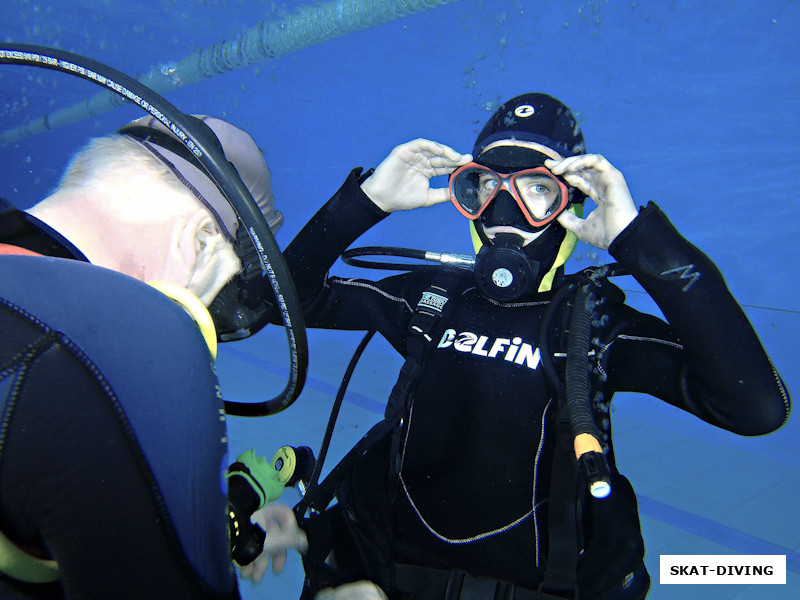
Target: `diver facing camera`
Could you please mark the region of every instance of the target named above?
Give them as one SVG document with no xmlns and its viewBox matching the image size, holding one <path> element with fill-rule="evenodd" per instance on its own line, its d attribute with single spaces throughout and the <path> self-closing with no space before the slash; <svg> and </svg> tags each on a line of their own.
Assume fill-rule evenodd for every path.
<svg viewBox="0 0 800 600">
<path fill-rule="evenodd" d="M 344 594 L 350 581 L 391 599 L 489 599 L 512 588 L 516 597 L 642 600 L 650 588 L 635 492 L 615 463 L 610 405 L 616 392 L 645 393 L 718 427 L 743 435 L 759 435 L 778 429 L 789 415 L 789 395 L 751 326 L 713 262 L 676 230 L 655 202 L 638 210 L 622 173 L 600 154 L 586 154 L 583 136 L 572 111 L 550 95 L 535 93 L 518 96 L 499 106 L 468 155 L 431 140 L 419 139 L 395 147 L 367 178 L 357 168 L 285 249 L 284 256 L 301 293 L 308 327 L 377 332 L 404 358 L 383 417 L 304 499 L 304 526 L 312 551 L 305 556 L 304 599 L 332 586 Z M 497 269 L 529 260 L 527 280 L 513 301 L 497 301 L 481 290 L 469 269 L 435 266 L 375 279 L 336 276 L 333 266 L 346 248 L 393 213 L 455 201 L 466 214 L 481 263 L 496 254 Z M 645 314 L 626 304 L 623 293 L 606 279 L 617 269 L 593 269 L 567 275 L 563 266 L 578 239 L 608 252 L 656 302 L 664 317 Z M 449 187 L 431 187 L 432 178 L 454 173 Z M 595 205 L 585 219 L 578 216 L 584 194 Z M 528 176 L 538 178 L 531 189 L 524 188 Z"/>
<path fill-rule="evenodd" d="M 450 175 L 447 193 L 455 208 L 470 221 L 472 238 L 476 256 L 387 247 L 370 247 L 350 249 L 341 254 L 345 263 L 355 266 L 392 270 L 430 270 L 438 267 L 412 262 L 401 263 L 363 260 L 356 257 L 368 255 L 395 256 L 441 263 L 447 267 L 474 270 L 476 285 L 488 297 L 499 302 L 512 302 L 536 292 L 549 291 L 559 270 L 575 248 L 577 237 L 559 224 L 558 219 L 567 211 L 582 216 L 586 194 L 549 169 L 570 157 L 582 155 L 586 152 L 584 137 L 575 117 L 568 107 L 553 97 L 542 94 L 520 96 L 506 111 L 498 111 L 487 123 L 479 135 L 473 150 L 474 159 L 460 166 Z"/>
<path fill-rule="evenodd" d="M 575 242 L 560 225 L 551 226 L 560 215 L 574 205 L 573 213 L 581 209 L 585 196 L 549 170 L 544 163 L 586 153 L 584 137 L 571 110 L 557 99 L 542 95 L 533 102 L 523 98 L 506 113 L 498 111 L 486 124 L 477 139 L 473 151 L 474 161 L 459 168 L 450 177 L 449 192 L 451 201 L 463 216 L 470 220 L 477 256 L 474 270 L 478 287 L 488 297 L 505 302 L 517 300 L 540 289 L 546 276 L 564 263 Z M 513 127 L 514 136 L 507 135 Z"/>
<path fill-rule="evenodd" d="M 449 189 L 451 200 L 460 213 L 472 221 L 479 220 L 482 227 L 479 235 L 484 244 L 478 253 L 474 269 L 478 286 L 488 296 L 500 301 L 512 301 L 534 291 L 538 283 L 541 262 L 535 259 L 537 244 L 525 251 L 523 247 L 540 238 L 559 215 L 571 205 L 570 192 L 566 184 L 541 164 L 519 169 L 500 167 L 503 171 L 513 171 L 507 175 L 478 162 L 472 162 L 460 168 L 451 176 Z M 544 162 L 537 157 L 530 157 L 529 162 Z"/>
</svg>

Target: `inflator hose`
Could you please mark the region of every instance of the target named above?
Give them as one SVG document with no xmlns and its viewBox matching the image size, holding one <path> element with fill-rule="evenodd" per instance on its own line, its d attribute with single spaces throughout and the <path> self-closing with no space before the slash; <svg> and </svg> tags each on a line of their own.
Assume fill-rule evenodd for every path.
<svg viewBox="0 0 800 600">
<path fill-rule="evenodd" d="M 294 508 L 298 520 L 302 520 L 306 512 L 312 505 L 319 486 L 319 478 L 327 455 L 337 419 L 349 384 L 355 369 L 365 349 L 377 330 L 369 330 L 360 342 L 349 362 L 334 401 L 319 452 L 306 488 L 306 492 L 301 500 Z"/>
<path fill-rule="evenodd" d="M 574 437 L 585 432 L 599 440 L 600 434 L 593 417 L 590 399 L 590 384 L 589 377 L 591 368 L 589 359 L 592 319 L 595 297 L 588 285 L 579 285 L 575 294 L 574 306 L 570 320 L 570 327 L 566 368 L 566 399 L 572 433 Z"/>
<path fill-rule="evenodd" d="M 591 391 L 590 379 L 591 369 L 589 354 L 591 343 L 592 322 L 597 298 L 588 283 L 577 287 L 570 323 L 566 369 L 566 401 L 571 431 L 574 443 L 575 454 L 587 485 L 592 496 L 599 499 L 606 498 L 611 492 L 611 480 L 608 463 L 602 449 L 600 433 L 594 419 L 590 395 Z"/>
<path fill-rule="evenodd" d="M 308 346 L 301 306 L 291 276 L 271 231 L 247 188 L 235 170 L 216 147 L 208 133 L 162 97 L 140 82 L 106 65 L 79 55 L 43 46 L 23 44 L 1 44 L 0 49 L 0 64 L 19 64 L 50 69 L 77 76 L 115 92 L 121 97 L 136 104 L 156 118 L 176 135 L 198 159 L 209 176 L 232 206 L 258 252 L 263 272 L 272 288 L 286 329 L 291 365 L 288 381 L 284 389 L 278 396 L 262 402 L 248 403 L 225 401 L 225 409 L 229 414 L 241 416 L 264 416 L 276 413 L 290 406 L 299 395 L 305 383 L 308 360 Z"/>
<path fill-rule="evenodd" d="M 541 322 L 539 340 L 543 367 L 559 398 L 565 398 L 566 411 L 574 444 L 575 454 L 585 481 L 592 496 L 596 498 L 606 498 L 611 492 L 609 467 L 601 445 L 601 435 L 593 416 L 591 397 L 591 362 L 589 357 L 594 311 L 597 303 L 593 287 L 597 283 L 570 283 L 560 289 L 550 302 Z M 569 296 L 573 296 L 574 304 L 569 322 L 565 383 L 561 382 L 552 360 L 553 356 L 550 350 L 549 337 L 552 321 L 558 309 Z"/>
</svg>

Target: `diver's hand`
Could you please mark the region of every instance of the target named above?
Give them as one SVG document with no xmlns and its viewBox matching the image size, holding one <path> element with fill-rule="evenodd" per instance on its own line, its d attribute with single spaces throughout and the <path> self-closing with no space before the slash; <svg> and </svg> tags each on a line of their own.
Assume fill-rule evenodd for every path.
<svg viewBox="0 0 800 600">
<path fill-rule="evenodd" d="M 298 527 L 294 513 L 290 507 L 284 504 L 272 503 L 255 512 L 250 519 L 264 529 L 266 536 L 263 550 L 256 560 L 240 569 L 240 576 L 246 579 L 251 579 L 255 584 L 260 583 L 268 567 L 271 559 L 273 572 L 278 573 L 282 571 L 286 563 L 287 557 L 287 551 L 290 547 L 302 554 L 307 550 L 308 544 L 305 533 Z"/>
<path fill-rule="evenodd" d="M 376 585 L 368 581 L 359 581 L 332 588 L 327 588 L 319 591 L 315 596 L 314 600 L 387 600 L 385 593 Z"/>
<path fill-rule="evenodd" d="M 362 189 L 373 202 L 385 212 L 390 212 L 428 206 L 447 201 L 449 197 L 448 189 L 430 189 L 429 180 L 435 176 L 451 174 L 457 167 L 472 161 L 471 154 L 462 155 L 449 147 L 427 139 L 418 139 L 396 147 L 374 172 L 362 185 Z"/>
<path fill-rule="evenodd" d="M 547 160 L 545 164 L 554 174 L 561 177 L 569 184 L 578 188 L 595 201 L 598 206 L 583 220 L 571 212 L 565 211 L 558 217 L 558 222 L 565 228 L 575 233 L 580 240 L 606 250 L 617 236 L 631 223 L 638 213 L 622 173 L 612 165 L 601 155 L 592 154 L 570 157 L 562 161 Z"/>
</svg>

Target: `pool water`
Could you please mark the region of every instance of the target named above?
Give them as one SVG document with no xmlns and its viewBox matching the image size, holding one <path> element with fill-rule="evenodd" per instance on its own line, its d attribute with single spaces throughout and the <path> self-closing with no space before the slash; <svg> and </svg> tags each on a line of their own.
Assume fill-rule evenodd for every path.
<svg viewBox="0 0 800 600">
<path fill-rule="evenodd" d="M 793 0 L 666 2 L 458 0 L 296 50 L 165 92 L 165 97 L 185 112 L 217 114 L 248 130 L 262 148 L 272 171 L 274 192 L 286 222 L 276 239 L 283 248 L 356 166 L 376 166 L 396 144 L 424 136 L 468 153 L 482 124 L 503 100 L 530 90 L 558 95 L 577 112 L 591 152 L 602 153 L 623 172 L 637 203 L 657 202 L 681 232 L 717 262 L 791 391 L 799 389 L 800 377 L 794 344 L 800 337 L 798 209 L 800 130 L 800 6 Z M 744 439 L 713 428 L 649 397 L 620 393 L 612 406 L 619 469 L 632 480 L 639 498 L 649 569 L 653 578 L 652 599 L 787 599 L 800 597 L 800 459 L 795 444 L 800 434 L 795 419 L 770 436 Z M 260 22 L 281 22 L 315 5 L 297 1 L 268 4 L 254 0 L 59 1 L 4 0 L 4 41 L 57 47 L 91 57 L 138 78 L 155 67 L 168 72 L 185 57 L 242 35 Z M 308 384 L 301 398 L 284 413 L 265 419 L 228 418 L 231 455 L 250 448 L 269 456 L 283 444 L 319 446 L 336 389 L 360 333 L 309 331 L 311 361 Z M 55 130 L 0 145 L 0 193 L 23 209 L 43 198 L 55 183 L 67 158 L 90 136 L 105 134 L 142 113 L 127 105 Z M 680 586 L 659 584 L 659 556 L 674 554 L 786 554 L 786 586 Z M 272 397 L 282 389 L 289 357 L 281 328 L 269 328 L 253 339 L 222 346 L 217 365 L 224 397 L 244 402 Z M 0 129 L 5 131 L 83 100 L 99 91 L 86 82 L 41 69 L 0 65 Z M 375 339 L 357 369 L 336 428 L 328 468 L 378 419 L 402 361 L 384 341 Z M 393 216 L 361 237 L 358 245 L 393 245 L 441 251 L 471 252 L 468 230 L 457 211 L 445 205 Z M 242 582 L 242 598 L 296 599 L 302 580 L 302 566 L 295 555 L 282 575 L 269 575 L 259 587 Z M 609 260 L 604 253 L 581 243 L 566 268 L 572 271 Z M 657 312 L 634 281 L 622 282 L 632 306 Z M 294 503 L 297 492 L 288 489 L 283 500 Z M 355 272 L 339 264 L 336 274 Z"/>
</svg>

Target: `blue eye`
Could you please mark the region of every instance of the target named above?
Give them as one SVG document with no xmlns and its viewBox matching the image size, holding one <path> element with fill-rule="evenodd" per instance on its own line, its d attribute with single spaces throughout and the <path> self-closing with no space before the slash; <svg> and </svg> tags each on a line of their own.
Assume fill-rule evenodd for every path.
<svg viewBox="0 0 800 600">
<path fill-rule="evenodd" d="M 541 178 L 521 178 L 517 180 L 517 187 L 522 195 L 531 197 L 534 196 L 545 196 L 556 192 L 554 184 L 548 180 L 543 182 Z"/>
</svg>

